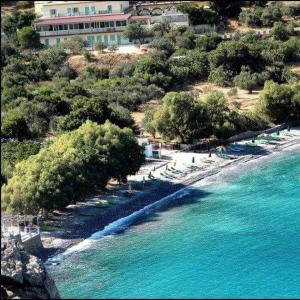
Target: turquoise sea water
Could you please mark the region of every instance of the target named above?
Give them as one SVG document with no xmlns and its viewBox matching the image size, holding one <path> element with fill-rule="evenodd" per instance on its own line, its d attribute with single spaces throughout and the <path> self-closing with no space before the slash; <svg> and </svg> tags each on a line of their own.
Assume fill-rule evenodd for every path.
<svg viewBox="0 0 300 300">
<path fill-rule="evenodd" d="M 93 243 L 89 249 L 73 254 L 65 259 L 59 266 L 54 266 L 49 269 L 63 298 L 251 298 L 300 298 L 300 153 L 290 155 L 259 167 L 248 168 L 240 175 L 216 187 L 205 188 L 205 195 L 200 195 L 196 187 L 181 199 L 181 205 L 169 208 L 154 214 L 127 229 L 124 233 L 103 238 Z"/>
</svg>

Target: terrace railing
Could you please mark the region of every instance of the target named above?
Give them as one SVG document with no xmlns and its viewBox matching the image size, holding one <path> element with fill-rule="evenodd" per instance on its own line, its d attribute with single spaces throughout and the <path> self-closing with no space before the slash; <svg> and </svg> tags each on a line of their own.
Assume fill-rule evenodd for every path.
<svg viewBox="0 0 300 300">
<path fill-rule="evenodd" d="M 105 28 L 95 28 L 79 29 L 67 30 L 47 31 L 43 31 L 39 32 L 39 33 L 41 37 L 52 36 L 72 35 L 77 34 L 96 33 L 108 33 L 113 32 L 124 31 L 126 27 L 127 26 L 119 26 L 121 27 Z"/>
</svg>

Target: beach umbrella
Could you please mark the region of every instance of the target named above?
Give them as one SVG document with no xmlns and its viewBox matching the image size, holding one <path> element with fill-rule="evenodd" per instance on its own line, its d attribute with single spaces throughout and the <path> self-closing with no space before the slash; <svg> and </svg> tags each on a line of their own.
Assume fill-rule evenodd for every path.
<svg viewBox="0 0 300 300">
<path fill-rule="evenodd" d="M 255 136 L 253 136 L 252 141 L 252 143 L 255 143 Z"/>
<path fill-rule="evenodd" d="M 211 155 L 211 151 L 209 150 L 208 158 L 209 157 L 210 159 Z"/>
<path fill-rule="evenodd" d="M 222 145 L 222 146 L 215 147 L 217 148 L 215 149 L 219 152 L 226 151 L 226 147 Z"/>
<path fill-rule="evenodd" d="M 128 191 L 131 192 L 132 192 L 132 187 L 130 182 L 128 186 Z"/>
<path fill-rule="evenodd" d="M 192 163 L 195 163 L 195 157 L 193 155 L 192 159 Z"/>
<path fill-rule="evenodd" d="M 290 129 L 290 125 L 288 125 L 287 130 L 289 133 Z"/>
<path fill-rule="evenodd" d="M 280 135 L 280 132 L 278 128 L 277 133 L 277 135 Z"/>
<path fill-rule="evenodd" d="M 174 161 L 174 166 L 176 166 L 176 161 Z"/>
</svg>

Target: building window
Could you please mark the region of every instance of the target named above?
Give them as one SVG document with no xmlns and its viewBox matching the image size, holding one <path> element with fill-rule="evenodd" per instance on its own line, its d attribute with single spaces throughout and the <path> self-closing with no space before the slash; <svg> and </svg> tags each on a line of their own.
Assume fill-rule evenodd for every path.
<svg viewBox="0 0 300 300">
<path fill-rule="evenodd" d="M 116 27 L 126 26 L 126 21 L 116 21 Z"/>
<path fill-rule="evenodd" d="M 99 22 L 95 22 L 95 28 L 99 28 L 99 24 L 100 26 Z"/>
<path fill-rule="evenodd" d="M 90 23 L 85 23 L 85 29 L 91 28 L 90 27 Z"/>
<path fill-rule="evenodd" d="M 79 9 L 76 7 L 74 7 L 73 10 L 73 14 L 75 15 L 79 13 Z"/>
<path fill-rule="evenodd" d="M 93 36 L 88 36 L 87 39 L 88 47 L 93 47 L 95 42 L 95 37 Z"/>
<path fill-rule="evenodd" d="M 59 45 L 60 43 L 60 38 L 56 38 L 56 44 Z"/>
<path fill-rule="evenodd" d="M 104 22 L 105 26 L 105 27 L 109 27 L 109 22 Z"/>
<path fill-rule="evenodd" d="M 79 23 L 79 29 L 83 29 L 84 28 L 83 23 Z"/>
<path fill-rule="evenodd" d="M 107 47 L 108 43 L 108 37 L 106 34 L 104 37 L 104 43 Z"/>
<path fill-rule="evenodd" d="M 79 29 L 79 24 L 74 24 L 74 29 Z"/>
<path fill-rule="evenodd" d="M 110 27 L 114 27 L 114 21 L 110 21 L 110 23 L 109 21 Z"/>
<path fill-rule="evenodd" d="M 104 22 L 100 22 L 100 28 L 104 28 L 105 26 Z"/>
<path fill-rule="evenodd" d="M 89 7 L 85 7 L 85 15 L 89 15 L 90 14 Z"/>
<path fill-rule="evenodd" d="M 95 6 L 92 6 L 91 9 L 91 14 L 95 14 L 96 13 Z"/>
<path fill-rule="evenodd" d="M 115 41 L 115 35 L 110 35 L 110 41 L 113 42 Z"/>
<path fill-rule="evenodd" d="M 73 24 L 69 24 L 69 29 L 71 30 L 75 29 L 74 28 Z"/>
<path fill-rule="evenodd" d="M 112 5 L 108 5 L 107 8 L 108 13 L 112 13 Z"/>
<path fill-rule="evenodd" d="M 119 35 L 117 35 L 117 44 L 120 45 L 121 45 L 121 36 Z"/>
<path fill-rule="evenodd" d="M 45 44 L 48 48 L 49 44 L 49 39 L 45 39 Z"/>
<path fill-rule="evenodd" d="M 97 43 L 101 43 L 102 41 L 102 39 L 100 35 L 98 35 L 97 38 Z"/>
<path fill-rule="evenodd" d="M 67 8 L 67 13 L 70 17 L 72 14 L 72 9 L 71 8 Z"/>
<path fill-rule="evenodd" d="M 123 9 L 123 4 L 121 2 L 120 6 L 120 10 L 122 13 Z"/>
<path fill-rule="evenodd" d="M 50 16 L 56 16 L 56 9 L 50 9 Z"/>
<path fill-rule="evenodd" d="M 61 30 L 63 30 L 63 25 L 58 25 L 58 29 Z"/>
<path fill-rule="evenodd" d="M 38 26 L 36 27 L 36 31 L 41 32 L 41 28 L 42 27 Z"/>
<path fill-rule="evenodd" d="M 63 30 L 68 30 L 68 25 L 66 24 L 63 25 Z"/>
</svg>

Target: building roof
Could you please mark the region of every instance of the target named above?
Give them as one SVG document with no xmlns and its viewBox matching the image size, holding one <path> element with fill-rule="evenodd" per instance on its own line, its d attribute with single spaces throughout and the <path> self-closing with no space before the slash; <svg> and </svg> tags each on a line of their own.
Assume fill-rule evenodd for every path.
<svg viewBox="0 0 300 300">
<path fill-rule="evenodd" d="M 142 15 L 140 16 L 130 16 L 132 17 L 129 19 L 135 20 L 144 19 L 148 19 L 152 16 L 148 15 Z"/>
<path fill-rule="evenodd" d="M 54 17 L 45 19 L 41 19 L 34 24 L 38 25 L 46 25 L 63 24 L 91 22 L 108 21 L 117 21 L 128 20 L 131 15 L 129 14 L 119 13 L 121 14 L 111 14 L 93 15 L 81 16 L 61 17 Z"/>
</svg>

